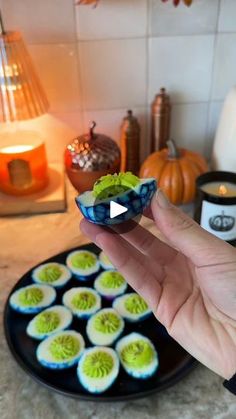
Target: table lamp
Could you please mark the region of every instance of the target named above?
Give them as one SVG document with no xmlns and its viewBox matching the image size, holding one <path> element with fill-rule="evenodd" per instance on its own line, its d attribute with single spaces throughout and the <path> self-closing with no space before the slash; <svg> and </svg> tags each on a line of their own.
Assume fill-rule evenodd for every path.
<svg viewBox="0 0 236 419">
<path fill-rule="evenodd" d="M 33 132 L 20 130 L 12 130 L 11 122 L 33 119 L 47 112 L 50 107 L 43 89 L 36 73 L 30 57 L 21 35 L 18 31 L 5 31 L 0 11 L 0 122 L 6 123 L 8 132 L 0 137 L 0 191 L 12 195 L 25 195 L 33 193 L 42 189 L 47 186 L 48 182 L 47 163 L 45 145 L 39 134 Z"/>
</svg>

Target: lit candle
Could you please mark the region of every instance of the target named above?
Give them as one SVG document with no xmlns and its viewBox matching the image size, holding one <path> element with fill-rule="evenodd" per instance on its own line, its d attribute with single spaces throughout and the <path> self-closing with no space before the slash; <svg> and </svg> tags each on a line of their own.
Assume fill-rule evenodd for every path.
<svg viewBox="0 0 236 419">
<path fill-rule="evenodd" d="M 216 182 L 210 182 L 205 184 L 201 186 L 201 190 L 211 195 L 213 195 L 223 197 L 236 197 L 236 184 L 229 182 L 218 182 L 214 181 Z"/>
<path fill-rule="evenodd" d="M 236 173 L 217 171 L 215 172 L 209 172 L 202 175 L 196 180 L 197 188 L 197 196 L 195 206 L 195 220 L 206 230 L 218 237 L 236 246 Z"/>
<path fill-rule="evenodd" d="M 14 134 L 7 134 L 2 140 L 2 145 L 0 149 L 0 191 L 8 194 L 17 195 L 27 195 L 41 190 L 48 185 L 48 181 L 47 164 L 45 146 L 41 139 L 37 133 L 27 132 L 22 131 Z"/>
</svg>

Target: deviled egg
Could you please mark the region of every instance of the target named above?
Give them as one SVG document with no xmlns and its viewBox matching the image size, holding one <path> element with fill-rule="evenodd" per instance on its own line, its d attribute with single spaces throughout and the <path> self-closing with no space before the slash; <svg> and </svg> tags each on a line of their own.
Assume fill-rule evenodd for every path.
<svg viewBox="0 0 236 419">
<path fill-rule="evenodd" d="M 112 345 L 118 338 L 124 330 L 124 321 L 117 311 L 111 308 L 106 308 L 99 311 L 95 314 L 88 320 L 86 329 L 87 335 L 92 344 L 101 346 Z"/>
<path fill-rule="evenodd" d="M 116 353 L 113 349 L 106 347 L 93 347 L 85 350 L 79 362 L 77 372 L 78 378 L 82 386 L 89 392 L 98 394 L 103 392 L 110 388 L 118 376 L 120 363 L 119 364 L 119 359 Z"/>
<path fill-rule="evenodd" d="M 109 225 L 120 224 L 135 217 L 143 212 L 145 208 L 149 206 L 152 198 L 157 188 L 156 178 L 140 179 L 130 172 L 122 172 L 118 174 L 110 174 L 103 176 L 95 182 L 93 190 L 85 192 L 76 197 L 76 203 L 85 218 L 92 223 L 103 225 Z M 124 207 L 128 210 L 115 217 L 110 217 L 110 202 L 112 201 Z"/>
<path fill-rule="evenodd" d="M 101 309 L 101 297 L 96 291 L 91 288 L 83 287 L 75 287 L 67 291 L 63 296 L 62 300 L 63 304 L 71 310 L 75 316 L 86 319 L 90 317 L 99 310 Z"/>
<path fill-rule="evenodd" d="M 100 269 L 100 265 L 97 257 L 93 252 L 86 250 L 77 250 L 72 252 L 67 256 L 66 263 L 68 267 L 71 271 L 79 280 L 84 281 L 91 279 L 95 274 L 97 274 Z"/>
<path fill-rule="evenodd" d="M 49 262 L 51 263 L 46 263 L 39 266 L 33 270 L 32 274 L 32 278 L 34 282 L 42 284 L 47 284 L 57 288 L 61 287 L 68 283 L 69 280 L 71 279 L 72 275 L 70 271 L 65 265 L 59 263 L 53 262 Z"/>
<path fill-rule="evenodd" d="M 100 274 L 99 275 L 96 279 L 94 283 L 94 287 L 100 295 L 110 300 L 122 294 L 126 291 L 127 287 L 128 286 L 126 281 L 122 274 L 115 270 L 108 270 L 110 271 L 105 271 Z"/>
<path fill-rule="evenodd" d="M 121 363 L 126 372 L 133 377 L 139 379 L 147 379 L 155 374 L 159 364 L 158 360 L 158 356 L 154 346 L 150 339 L 138 333 L 133 332 L 119 340 L 116 345 L 116 349 Z"/>
<path fill-rule="evenodd" d="M 79 360 L 84 350 L 85 346 L 84 340 L 81 334 L 73 330 L 67 330 L 56 333 L 42 341 L 39 345 L 36 351 L 36 357 L 40 364 L 47 368 L 52 369 L 64 369 L 69 368 L 75 365 Z"/>
<path fill-rule="evenodd" d="M 43 311 L 35 316 L 29 323 L 27 327 L 26 331 L 29 336 L 39 340 L 41 340 L 59 331 L 66 329 L 70 326 L 72 322 L 73 316 L 70 310 L 63 306 L 59 305 L 55 305 Z"/>
<path fill-rule="evenodd" d="M 101 251 L 99 255 L 99 259 L 101 266 L 104 270 L 108 270 L 112 269 L 111 270 L 115 269 L 115 268 L 111 262 L 109 258 L 104 252 L 105 251 Z"/>
<path fill-rule="evenodd" d="M 134 292 L 133 293 L 129 293 L 122 296 L 116 298 L 113 303 L 113 308 L 124 318 L 128 321 L 132 322 L 136 322 L 142 320 L 151 315 L 151 310 L 148 306 L 146 302 L 141 296 Z"/>
<path fill-rule="evenodd" d="M 10 298 L 10 306 L 15 310 L 22 313 L 29 314 L 33 313 L 37 313 L 48 307 L 53 304 L 56 298 L 56 292 L 54 288 L 50 286 L 46 285 L 36 284 L 26 286 L 19 289 L 14 292 L 13 293 Z"/>
</svg>

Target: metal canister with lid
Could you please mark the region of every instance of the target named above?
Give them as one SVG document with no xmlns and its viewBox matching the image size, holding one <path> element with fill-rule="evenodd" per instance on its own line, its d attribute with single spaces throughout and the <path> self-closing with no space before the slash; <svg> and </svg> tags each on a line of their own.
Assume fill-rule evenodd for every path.
<svg viewBox="0 0 236 419">
<path fill-rule="evenodd" d="M 170 96 L 166 92 L 166 88 L 161 88 L 159 94 L 157 94 L 154 101 L 152 105 L 152 135 L 151 148 L 151 152 L 157 151 L 161 149 L 166 147 L 166 143 L 170 138 L 170 129 L 171 109 Z"/>
<path fill-rule="evenodd" d="M 65 152 L 65 165 L 67 174 L 73 186 L 80 192 L 91 190 L 96 180 L 102 176 L 119 172 L 120 168 L 120 150 L 116 142 L 109 137 L 103 134 L 98 134 L 94 132 L 96 124 L 97 123 L 93 122 L 88 133 L 74 139 L 67 146 Z"/>
<path fill-rule="evenodd" d="M 121 171 L 125 172 L 126 171 L 130 171 L 135 174 L 138 174 L 139 170 L 140 162 L 140 133 L 141 131 L 139 123 L 137 119 L 133 114 L 132 110 L 128 110 L 126 116 L 123 120 L 123 123 L 121 127 L 121 138 L 120 142 L 121 150 Z"/>
</svg>

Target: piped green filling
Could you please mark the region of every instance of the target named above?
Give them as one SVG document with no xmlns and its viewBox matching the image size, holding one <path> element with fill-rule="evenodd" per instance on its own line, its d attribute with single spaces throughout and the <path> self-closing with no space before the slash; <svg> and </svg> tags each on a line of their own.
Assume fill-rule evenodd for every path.
<svg viewBox="0 0 236 419">
<path fill-rule="evenodd" d="M 96 303 L 96 297 L 91 293 L 85 291 L 83 292 L 79 292 L 73 296 L 72 300 L 71 301 L 72 305 L 77 309 L 86 311 L 87 310 L 91 310 L 89 309 L 93 308 Z"/>
<path fill-rule="evenodd" d="M 122 349 L 121 354 L 121 358 L 124 364 L 131 368 L 142 368 L 148 366 L 153 361 L 154 357 L 154 351 L 150 344 L 147 342 L 143 340 L 138 340 L 128 344 Z"/>
<path fill-rule="evenodd" d="M 96 264 L 96 257 L 88 252 L 84 251 L 86 252 L 79 252 L 75 254 L 71 257 L 71 263 L 74 268 L 83 269 L 83 270 L 88 269 L 92 267 Z"/>
<path fill-rule="evenodd" d="M 82 370 L 85 375 L 91 378 L 101 379 L 109 375 L 109 374 L 112 370 L 114 365 L 114 362 L 112 356 L 107 353 L 100 350 L 99 351 L 92 353 L 88 354 L 85 359 L 84 361 Z"/>
<path fill-rule="evenodd" d="M 114 313 L 100 313 L 99 315 L 98 313 L 94 319 L 94 327 L 96 331 L 106 334 L 112 334 L 118 331 L 121 325 L 121 323 L 119 317 Z"/>
<path fill-rule="evenodd" d="M 115 289 L 119 288 L 123 285 L 125 284 L 125 280 L 123 276 L 118 272 L 104 272 L 101 276 L 100 280 L 100 284 L 105 288 L 111 289 Z"/>
<path fill-rule="evenodd" d="M 58 280 L 60 277 L 62 273 L 62 271 L 58 265 L 54 264 L 51 264 L 41 269 L 38 275 L 38 276 L 40 280 L 41 281 L 45 283 L 52 283 Z"/>
<path fill-rule="evenodd" d="M 37 317 L 35 321 L 35 327 L 38 333 L 48 333 L 53 331 L 59 326 L 60 322 L 60 318 L 57 312 L 49 311 L 48 312 L 40 313 Z"/>
<path fill-rule="evenodd" d="M 26 289 L 24 289 L 18 294 L 19 302 L 24 306 L 35 306 L 39 304 L 43 299 L 44 295 L 42 290 L 38 288 L 34 287 Z"/>
<path fill-rule="evenodd" d="M 57 336 L 51 343 L 49 347 L 49 352 L 50 350 L 51 354 L 55 360 L 61 361 L 69 359 L 75 356 L 79 353 L 80 348 L 80 344 L 78 340 L 74 336 L 68 335 L 60 335 L 62 336 Z"/>
<path fill-rule="evenodd" d="M 124 305 L 127 311 L 132 314 L 141 314 L 145 312 L 148 308 L 148 306 L 144 299 L 140 296 L 137 294 L 138 295 L 134 295 L 128 296 L 125 300 Z"/>
<path fill-rule="evenodd" d="M 93 189 L 93 195 L 101 200 L 104 199 L 116 196 L 119 194 L 127 191 L 127 189 L 132 189 L 136 187 L 140 183 L 140 179 L 136 176 L 130 172 L 122 173 L 116 174 L 103 176 L 95 182 Z"/>
</svg>

